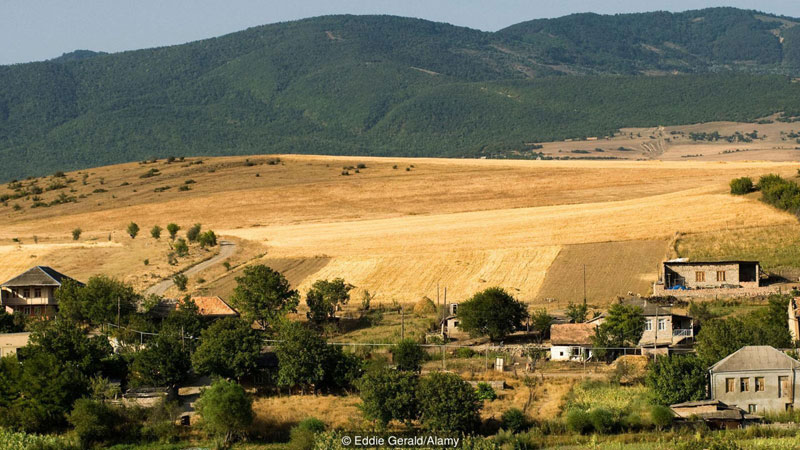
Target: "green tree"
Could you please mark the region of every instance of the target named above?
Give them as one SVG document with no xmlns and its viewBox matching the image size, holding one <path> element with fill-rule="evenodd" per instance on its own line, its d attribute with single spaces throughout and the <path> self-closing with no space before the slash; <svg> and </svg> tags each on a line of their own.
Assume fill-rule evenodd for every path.
<svg viewBox="0 0 800 450">
<path fill-rule="evenodd" d="M 145 349 L 139 351 L 135 354 L 131 368 L 132 380 L 134 385 L 143 386 L 168 386 L 171 390 L 176 391 L 179 384 L 185 380 L 191 367 L 191 356 L 186 346 L 184 336 L 162 332 L 149 343 Z"/>
<path fill-rule="evenodd" d="M 172 278 L 172 280 L 176 287 L 181 291 L 186 291 L 187 288 L 188 278 L 185 274 L 181 273 L 176 273 Z"/>
<path fill-rule="evenodd" d="M 217 245 L 217 235 L 211 230 L 207 230 L 209 231 L 204 232 L 199 235 L 197 239 L 199 244 L 203 248 L 208 247 L 212 247 Z"/>
<path fill-rule="evenodd" d="M 419 403 L 416 395 L 419 379 L 414 373 L 383 368 L 369 371 L 357 382 L 362 402 L 361 409 L 366 419 L 376 421 L 382 429 L 392 420 L 402 422 L 408 425 L 419 417 Z"/>
<path fill-rule="evenodd" d="M 664 405 L 704 399 L 706 394 L 706 366 L 701 359 L 694 355 L 675 355 L 668 357 L 661 357 L 649 365 L 645 381 L 659 404 Z"/>
<path fill-rule="evenodd" d="M 309 290 L 306 296 L 306 302 L 309 309 L 307 316 L 312 322 L 319 323 L 335 318 L 335 312 L 339 306 L 347 304 L 350 298 L 349 291 L 354 287 L 344 282 L 342 278 L 337 278 L 331 281 L 325 280 L 317 280 Z"/>
<path fill-rule="evenodd" d="M 731 180 L 730 185 L 730 190 L 731 194 L 738 195 L 743 195 L 753 191 L 754 190 L 754 186 L 751 178 L 747 177 L 742 177 Z"/>
<path fill-rule="evenodd" d="M 585 303 L 581 303 L 577 304 L 570 302 L 567 307 L 566 314 L 572 323 L 581 323 L 585 322 L 588 316 L 588 308 Z"/>
<path fill-rule="evenodd" d="M 202 419 L 203 427 L 211 434 L 222 438 L 224 444 L 230 443 L 238 436 L 244 434 L 252 422 L 254 417 L 252 406 L 252 400 L 241 386 L 236 382 L 219 379 L 213 383 L 211 387 L 203 391 L 196 405 L 197 410 Z"/>
<path fill-rule="evenodd" d="M 169 223 L 166 228 L 169 234 L 171 240 L 175 240 L 177 233 L 180 229 L 180 228 L 181 227 L 174 223 Z"/>
<path fill-rule="evenodd" d="M 269 329 L 273 326 L 289 312 L 296 312 L 296 308 L 299 302 L 299 295 L 296 290 L 291 289 L 290 284 L 282 274 L 263 265 L 253 265 L 245 268 L 241 277 L 236 277 L 237 285 L 231 298 L 231 302 L 242 314 L 243 318 L 249 321 L 255 321 L 264 329 Z"/>
<path fill-rule="evenodd" d="M 125 420 L 117 409 L 104 402 L 99 401 L 87 398 L 83 398 L 76 401 L 73 408 L 68 417 L 68 421 L 73 427 L 82 447 L 89 448 L 95 445 L 112 441 L 120 435 L 120 426 Z"/>
<path fill-rule="evenodd" d="M 3 307 L 0 311 L 0 333 L 11 333 L 20 332 L 24 331 L 25 317 L 22 313 L 8 314 Z"/>
<path fill-rule="evenodd" d="M 417 399 L 419 404 L 421 421 L 424 427 L 432 431 L 460 432 L 469 434 L 475 430 L 480 421 L 479 413 L 482 405 L 471 385 L 456 374 L 449 373 L 433 372 L 420 380 L 417 392 Z"/>
<path fill-rule="evenodd" d="M 278 340 L 275 350 L 278 360 L 278 385 L 292 388 L 299 387 L 303 389 L 310 388 L 315 390 L 322 385 L 325 378 L 326 366 L 328 366 L 329 351 L 326 343 L 319 334 L 297 322 L 287 321 L 279 329 Z"/>
<path fill-rule="evenodd" d="M 140 297 L 131 286 L 121 281 L 105 276 L 92 276 L 84 286 L 71 280 L 66 280 L 56 292 L 56 296 L 59 306 L 59 316 L 66 319 L 99 325 L 105 323 L 116 323 L 118 316 L 123 323 L 131 313 L 135 312 Z"/>
<path fill-rule="evenodd" d="M 420 372 L 422 367 L 422 362 L 424 361 L 426 354 L 422 347 L 417 342 L 412 339 L 403 339 L 391 348 L 392 359 L 398 370 L 405 371 Z"/>
<path fill-rule="evenodd" d="M 611 306 L 608 311 L 606 318 L 602 324 L 596 328 L 593 340 L 594 346 L 602 348 L 609 347 L 632 347 L 637 345 L 644 331 L 645 321 L 642 308 L 637 306 L 618 303 Z M 602 355 L 603 351 L 598 351 L 598 355 Z"/>
<path fill-rule="evenodd" d="M 136 223 L 132 222 L 130 222 L 127 227 L 127 232 L 133 240 L 136 237 L 139 231 L 139 227 Z"/>
<path fill-rule="evenodd" d="M 161 322 L 161 332 L 179 336 L 191 337 L 193 339 L 183 339 L 183 347 L 192 354 L 199 343 L 197 338 L 201 336 L 207 322 L 199 313 L 199 309 L 195 302 L 187 295 L 178 304 L 177 308 L 171 311 Z"/>
<path fill-rule="evenodd" d="M 23 361 L 33 357 L 39 353 L 53 355 L 61 364 L 76 368 L 82 375 L 89 377 L 98 373 L 103 369 L 103 360 L 111 356 L 112 348 L 107 338 L 102 335 L 89 337 L 86 330 L 67 320 L 55 320 L 36 324 L 30 336 L 28 345 L 20 349 L 18 353 Z"/>
<path fill-rule="evenodd" d="M 82 233 L 82 232 L 81 228 L 76 228 L 72 230 L 72 236 L 73 240 L 77 241 L 80 237 Z"/>
<path fill-rule="evenodd" d="M 189 249 L 187 242 L 182 238 L 180 238 L 174 243 L 173 248 L 175 252 L 178 257 L 184 257 L 188 255 Z"/>
<path fill-rule="evenodd" d="M 553 321 L 553 317 L 549 315 L 545 309 L 541 308 L 533 312 L 531 316 L 531 324 L 533 328 L 538 334 L 539 341 L 549 338 L 550 328 Z"/>
<path fill-rule="evenodd" d="M 200 236 L 201 228 L 201 224 L 197 223 L 199 224 L 195 224 L 187 230 L 186 235 L 187 238 L 189 242 L 196 242 L 199 236 Z"/>
<path fill-rule="evenodd" d="M 150 232 L 151 236 L 155 239 L 160 239 L 162 229 L 159 225 L 155 225 L 151 228 Z"/>
<path fill-rule="evenodd" d="M 461 322 L 460 327 L 474 337 L 488 335 L 492 341 L 500 341 L 509 334 L 522 328 L 523 321 L 528 317 L 527 309 L 525 305 L 515 299 L 503 289 L 496 287 L 492 287 L 476 294 L 465 302 L 460 304 L 458 310 L 458 316 Z"/>
<path fill-rule="evenodd" d="M 261 352 L 261 341 L 255 331 L 247 323 L 236 318 L 225 318 L 214 323 L 202 333 L 201 343 L 192 356 L 193 366 L 198 373 L 238 379 L 246 375 L 253 373 L 256 368 L 256 362 Z"/>
</svg>

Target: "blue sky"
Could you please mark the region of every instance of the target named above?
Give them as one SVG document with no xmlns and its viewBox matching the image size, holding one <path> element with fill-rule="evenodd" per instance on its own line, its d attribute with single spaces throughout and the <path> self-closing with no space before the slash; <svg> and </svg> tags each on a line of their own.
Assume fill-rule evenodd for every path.
<svg viewBox="0 0 800 450">
<path fill-rule="evenodd" d="M 796 17 L 800 17 L 800 0 L 730 0 L 726 1 L 688 0 L 649 1 L 645 0 L 605 0 L 601 1 L 557 0 L 497 0 L 297 0 L 291 1 L 257 0 L 73 0 L 0 0 L 0 65 L 48 59 L 76 49 L 86 49 L 111 52 L 175 44 L 221 35 L 253 26 L 329 14 L 386 14 L 416 17 L 491 31 L 519 22 L 536 18 L 556 17 L 577 12 L 617 13 L 662 10 L 678 11 L 714 6 L 733 6 Z"/>
</svg>

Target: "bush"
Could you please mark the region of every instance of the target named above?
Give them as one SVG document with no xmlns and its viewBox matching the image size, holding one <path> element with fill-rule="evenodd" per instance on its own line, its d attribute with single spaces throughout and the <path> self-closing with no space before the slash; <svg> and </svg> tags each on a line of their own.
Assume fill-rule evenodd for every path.
<svg viewBox="0 0 800 450">
<path fill-rule="evenodd" d="M 731 180 L 730 185 L 730 190 L 731 194 L 738 195 L 743 195 L 753 191 L 754 187 L 752 180 L 748 177 L 742 177 Z"/>
<path fill-rule="evenodd" d="M 501 417 L 501 427 L 505 430 L 516 434 L 526 429 L 528 425 L 528 421 L 523 411 L 517 408 L 511 408 L 504 412 Z"/>
<path fill-rule="evenodd" d="M 68 417 L 68 421 L 74 428 L 75 432 L 83 447 L 87 447 L 112 440 L 117 434 L 116 425 L 125 420 L 117 410 L 102 402 L 86 398 L 83 398 L 76 401 L 73 409 Z"/>
<path fill-rule="evenodd" d="M 203 426 L 210 434 L 222 437 L 225 443 L 231 442 L 237 435 L 241 435 L 249 427 L 253 420 L 252 400 L 238 383 L 221 379 L 214 382 L 210 388 L 204 390 L 196 404 L 197 411 L 203 420 Z"/>
<path fill-rule="evenodd" d="M 200 234 L 201 228 L 201 224 L 195 224 L 187 230 L 186 235 L 187 239 L 191 242 L 196 242 Z"/>
<path fill-rule="evenodd" d="M 419 403 L 422 423 L 427 430 L 437 431 L 472 433 L 480 422 L 479 412 L 482 406 L 471 385 L 455 374 L 435 372 L 421 379 L 417 391 L 417 399 Z"/>
<path fill-rule="evenodd" d="M 609 410 L 602 408 L 596 408 L 588 412 L 589 420 L 595 432 L 603 434 L 611 432 L 616 424 L 614 414 Z"/>
<path fill-rule="evenodd" d="M 203 248 L 210 246 L 212 247 L 217 245 L 217 238 L 215 234 L 212 230 L 210 230 L 200 234 L 197 239 L 200 246 Z"/>
<path fill-rule="evenodd" d="M 477 352 L 470 348 L 466 347 L 460 347 L 455 350 L 454 354 L 456 358 L 471 358 L 478 354 Z"/>
<path fill-rule="evenodd" d="M 77 241 L 80 237 L 82 233 L 82 232 L 81 228 L 75 228 L 72 232 L 72 238 Z"/>
<path fill-rule="evenodd" d="M 173 247 L 176 255 L 179 257 L 184 257 L 188 254 L 189 250 L 188 245 L 183 238 L 179 238 L 175 243 Z"/>
<path fill-rule="evenodd" d="M 154 225 L 151 229 L 150 233 L 152 237 L 156 239 L 160 239 L 162 228 L 158 225 Z"/>
<path fill-rule="evenodd" d="M 423 349 L 418 343 L 411 339 L 404 339 L 391 348 L 392 359 L 398 370 L 407 371 L 420 372 L 422 363 L 425 358 L 425 352 Z"/>
<path fill-rule="evenodd" d="M 582 434 L 587 434 L 592 430 L 593 426 L 588 413 L 586 411 L 579 409 L 572 409 L 567 413 L 566 420 L 566 425 L 569 430 L 575 433 Z"/>
<path fill-rule="evenodd" d="M 173 241 L 176 237 L 177 232 L 181 229 L 180 228 L 177 224 L 173 223 L 169 223 L 166 228 L 169 233 L 171 241 L 172 239 Z"/>
<path fill-rule="evenodd" d="M 185 291 L 187 287 L 188 279 L 186 275 L 182 273 L 178 273 L 171 278 L 173 282 L 180 291 Z"/>
<path fill-rule="evenodd" d="M 478 399 L 483 400 L 493 400 L 497 398 L 497 395 L 493 388 L 489 384 L 484 382 L 478 383 L 475 393 Z"/>
<path fill-rule="evenodd" d="M 293 427 L 290 432 L 290 441 L 288 447 L 291 450 L 313 450 L 316 434 L 321 433 L 325 431 L 325 424 L 321 420 L 311 417 L 310 417 L 303 420 L 297 425 Z"/>
<path fill-rule="evenodd" d="M 653 406 L 650 412 L 650 416 L 653 423 L 659 431 L 672 425 L 673 420 L 674 416 L 672 410 L 668 407 L 660 405 L 655 405 L 657 406 Z"/>
<path fill-rule="evenodd" d="M 139 227 L 136 223 L 132 222 L 127 226 L 127 233 L 129 234 L 132 239 L 136 237 L 139 231 Z"/>
<path fill-rule="evenodd" d="M 384 367 L 369 370 L 357 383 L 362 403 L 362 411 L 366 419 L 377 421 L 379 427 L 384 428 L 392 419 L 408 424 L 419 417 L 419 404 L 416 395 L 419 380 L 417 374 L 393 370 Z"/>
</svg>

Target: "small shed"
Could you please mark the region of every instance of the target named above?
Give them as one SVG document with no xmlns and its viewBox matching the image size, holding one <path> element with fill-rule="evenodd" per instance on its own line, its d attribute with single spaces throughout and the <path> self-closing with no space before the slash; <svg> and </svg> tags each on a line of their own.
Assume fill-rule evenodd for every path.
<svg viewBox="0 0 800 450">
<path fill-rule="evenodd" d="M 551 352 L 551 360 L 556 361 L 583 361 L 591 358 L 592 354 L 593 337 L 598 324 L 597 322 L 589 322 L 585 323 L 578 323 L 556 324 L 552 325 L 550 330 Z"/>
</svg>

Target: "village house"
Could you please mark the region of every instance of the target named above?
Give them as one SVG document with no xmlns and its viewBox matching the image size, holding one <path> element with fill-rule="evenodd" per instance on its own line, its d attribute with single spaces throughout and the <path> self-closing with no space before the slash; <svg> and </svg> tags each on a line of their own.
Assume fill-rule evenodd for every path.
<svg viewBox="0 0 800 450">
<path fill-rule="evenodd" d="M 658 296 L 693 297 L 699 297 L 721 295 L 732 295 L 747 296 L 764 295 L 774 292 L 773 288 L 766 286 L 762 286 L 760 264 L 756 261 L 718 261 L 714 262 L 696 261 L 690 261 L 684 257 L 664 262 L 659 277 L 653 288 L 653 295 Z"/>
<path fill-rule="evenodd" d="M 82 285 L 83 284 L 47 266 L 36 266 L 0 285 L 0 293 L 2 305 L 7 313 L 19 312 L 28 316 L 51 318 L 55 316 L 58 308 L 55 293 L 67 279 Z"/>
<path fill-rule="evenodd" d="M 665 354 L 676 349 L 690 347 L 694 340 L 694 321 L 691 316 L 672 313 L 672 305 L 663 305 L 642 299 L 633 299 L 631 303 L 642 308 L 645 321 L 643 334 L 638 344 L 644 354 L 660 353 Z"/>
<path fill-rule="evenodd" d="M 712 400 L 718 400 L 728 405 L 736 406 L 752 414 L 775 413 L 794 409 L 799 403 L 795 394 L 799 381 L 800 362 L 770 346 L 746 346 L 722 359 L 709 369 L 710 379 L 710 394 Z"/>
<path fill-rule="evenodd" d="M 551 344 L 550 353 L 550 359 L 554 361 L 583 361 L 588 360 L 593 356 L 592 347 L 593 342 L 592 339 L 598 325 L 598 321 L 583 323 L 573 323 L 553 324 L 550 329 L 550 340 Z"/>
<path fill-rule="evenodd" d="M 441 334 L 445 339 L 459 339 L 467 337 L 469 335 L 460 329 L 460 320 L 457 315 L 458 311 L 458 303 L 450 303 L 445 305 L 445 311 L 446 315 L 442 320 L 440 324 Z"/>
<path fill-rule="evenodd" d="M 27 346 L 31 332 L 18 332 L 16 333 L 4 333 L 0 334 L 0 357 L 3 357 L 16 354 L 18 349 Z"/>
</svg>

